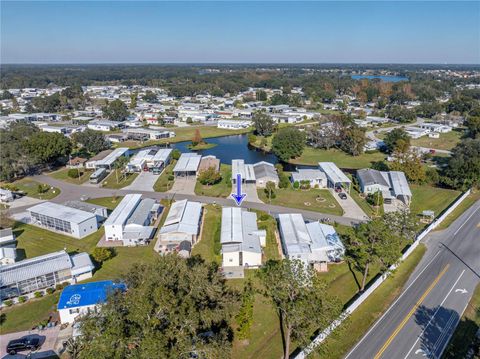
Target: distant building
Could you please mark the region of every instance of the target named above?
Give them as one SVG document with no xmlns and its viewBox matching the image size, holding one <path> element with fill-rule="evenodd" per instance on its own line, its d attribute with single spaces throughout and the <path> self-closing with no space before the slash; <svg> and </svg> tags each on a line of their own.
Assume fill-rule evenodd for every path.
<svg viewBox="0 0 480 359">
<path fill-rule="evenodd" d="M 87 128 L 90 129 L 98 131 L 106 132 L 111 131 L 120 127 L 123 126 L 122 122 L 113 121 L 105 120 L 92 120 L 94 121 L 90 121 L 87 125 Z"/>
<path fill-rule="evenodd" d="M 123 241 L 123 246 L 134 246 L 140 244 L 147 244 L 152 237 L 155 228 L 150 225 L 157 217 L 161 207 L 156 205 L 155 200 L 147 198 L 142 200 L 140 194 L 127 194 L 112 212 L 104 224 L 106 241 Z"/>
<path fill-rule="evenodd" d="M 85 164 L 86 161 L 87 163 L 87 159 L 79 157 L 74 157 L 67 162 L 66 167 L 72 169 L 80 169 L 84 168 Z"/>
<path fill-rule="evenodd" d="M 185 200 L 181 200 L 176 202 L 172 205 L 162 228 L 160 229 L 157 242 L 155 246 L 155 250 L 160 253 L 180 252 L 189 246 L 191 248 L 197 241 L 200 230 L 200 226 L 202 214 L 202 205 L 198 202 L 193 202 Z"/>
<path fill-rule="evenodd" d="M 27 209 L 30 215 L 31 224 L 64 234 L 77 238 L 83 238 L 95 232 L 98 228 L 97 216 L 92 213 L 70 207 L 65 206 L 51 202 L 44 202 Z"/>
<path fill-rule="evenodd" d="M 140 141 L 149 140 L 157 140 L 165 138 L 170 138 L 175 137 L 175 132 L 166 130 L 155 130 L 144 128 L 128 128 L 123 130 L 123 133 L 127 135 L 129 139 L 136 140 L 142 140 Z"/>
<path fill-rule="evenodd" d="M 234 130 L 244 129 L 250 127 L 252 123 L 252 121 L 246 120 L 227 120 L 221 119 L 223 120 L 218 120 L 217 125 L 218 129 L 219 128 Z"/>
<path fill-rule="evenodd" d="M 100 306 L 106 302 L 109 295 L 113 295 L 116 291 L 125 292 L 127 288 L 125 284 L 121 283 L 115 283 L 109 279 L 105 281 L 93 282 L 70 285 L 64 288 L 60 296 L 57 306 L 60 318 L 61 324 L 73 323 L 79 317 L 91 313 L 95 313 L 100 310 Z"/>
<path fill-rule="evenodd" d="M 406 132 L 408 136 L 409 136 L 413 139 L 417 139 L 427 135 L 430 131 L 430 130 L 417 127 L 406 127 L 404 131 Z"/>
<path fill-rule="evenodd" d="M 327 271 L 327 263 L 340 261 L 343 257 L 345 250 L 341 241 L 333 226 L 328 225 L 316 222 L 305 223 L 302 214 L 279 214 L 279 224 L 283 250 L 286 256 L 292 260 L 296 259 L 300 260 L 306 265 L 312 265 L 317 271 Z"/>
<path fill-rule="evenodd" d="M 121 157 L 127 157 L 127 159 L 130 155 L 130 151 L 129 148 L 125 147 L 120 147 L 113 150 L 115 151 L 110 152 L 107 156 L 102 159 L 96 160 L 94 164 L 94 168 L 96 169 L 100 168 L 104 168 L 108 170 L 112 169 L 116 161 Z"/>
<path fill-rule="evenodd" d="M 244 209 L 236 207 L 224 207 L 222 210 L 221 235 L 222 255 L 222 267 L 240 266 L 247 267 L 259 267 L 262 263 L 262 249 L 266 244 L 266 230 L 258 230 L 257 221 L 257 217 L 256 213 L 248 211 Z"/>
<path fill-rule="evenodd" d="M 12 191 L 5 189 L 0 188 L 0 202 L 8 203 L 14 200 L 14 196 L 12 192 Z"/>
<path fill-rule="evenodd" d="M 67 282 L 72 283 L 91 278 L 94 266 L 87 253 L 81 253 L 70 256 L 64 250 L 20 261 L 10 265 L 0 266 L 0 298 L 3 300 L 29 294 L 38 291 Z"/>
<path fill-rule="evenodd" d="M 425 122 L 421 124 L 418 126 L 422 129 L 427 130 L 433 133 L 447 133 L 452 131 L 452 127 L 447 125 L 433 123 L 429 123 Z"/>
</svg>

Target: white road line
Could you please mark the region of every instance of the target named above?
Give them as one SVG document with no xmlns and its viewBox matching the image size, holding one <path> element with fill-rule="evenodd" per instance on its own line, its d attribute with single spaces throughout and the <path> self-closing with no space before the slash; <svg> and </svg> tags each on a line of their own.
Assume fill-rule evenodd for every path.
<svg viewBox="0 0 480 359">
<path fill-rule="evenodd" d="M 452 324 L 456 321 L 456 313 L 452 313 L 449 318 L 446 324 L 445 325 L 444 329 L 436 341 L 430 353 L 434 359 L 435 357 L 436 359 L 435 351 L 438 349 L 439 345 L 443 343 L 443 341 L 448 334 Z"/>
<path fill-rule="evenodd" d="M 350 356 L 371 332 L 383 319 L 396 304 L 403 296 L 413 284 L 414 284 L 427 268 L 435 259 L 441 252 L 444 249 L 440 249 L 434 256 L 425 266 L 422 270 L 415 278 L 410 284 L 401 294 L 392 304 L 387 310 L 374 324 L 367 332 L 357 344 L 353 347 L 345 358 L 346 359 Z"/>
<path fill-rule="evenodd" d="M 480 208 L 480 207 L 478 208 L 471 213 L 470 215 L 454 233 L 453 236 L 457 236 L 456 235 L 469 220 Z"/>
<path fill-rule="evenodd" d="M 423 335 L 425 331 L 431 323 L 435 316 L 438 312 L 459 281 L 463 275 L 465 271 L 466 270 L 463 270 L 449 291 L 440 304 L 437 308 L 435 312 L 416 340 L 413 345 L 404 358 L 406 359 L 410 354 L 417 344 L 420 339 Z"/>
</svg>

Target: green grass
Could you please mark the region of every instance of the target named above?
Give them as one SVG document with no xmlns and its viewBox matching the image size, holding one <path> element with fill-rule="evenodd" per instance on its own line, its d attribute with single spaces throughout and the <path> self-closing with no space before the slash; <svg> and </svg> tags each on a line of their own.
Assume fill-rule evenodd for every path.
<svg viewBox="0 0 480 359">
<path fill-rule="evenodd" d="M 440 188 L 429 185 L 421 185 L 411 184 L 410 186 L 412 193 L 412 202 L 410 208 L 413 214 L 421 214 L 423 210 L 434 210 L 435 216 L 439 216 L 461 193 L 460 191 Z"/>
<path fill-rule="evenodd" d="M 173 180 L 168 180 L 169 176 L 173 176 L 173 168 L 175 167 L 176 161 L 177 160 L 172 160 L 168 166 L 167 164 L 167 166 L 162 173 L 158 178 L 153 187 L 155 192 L 165 192 L 172 188 L 173 184 Z"/>
<path fill-rule="evenodd" d="M 27 196 L 43 200 L 49 200 L 54 198 L 60 194 L 60 189 L 53 187 L 49 187 L 48 191 L 41 193 L 38 192 L 38 186 L 41 184 L 45 186 L 46 185 L 28 178 L 19 180 L 13 183 L 13 186 L 17 187 L 19 191 L 23 191 Z"/>
<path fill-rule="evenodd" d="M 93 170 L 89 170 L 81 169 L 80 171 L 82 172 L 80 177 L 71 178 L 68 175 L 69 168 L 65 168 L 63 169 L 47 174 L 52 178 L 56 179 L 70 183 L 75 184 L 82 184 L 88 181 L 90 176 L 93 172 Z"/>
<path fill-rule="evenodd" d="M 218 183 L 214 185 L 208 186 L 210 185 L 203 185 L 197 180 L 195 187 L 195 194 L 199 195 L 203 195 L 213 197 L 223 197 L 223 198 L 227 197 L 231 194 L 232 190 L 231 177 L 231 165 L 221 164 L 220 168 L 220 172 L 222 176 L 222 180 Z"/>
<path fill-rule="evenodd" d="M 110 173 L 102 183 L 102 187 L 113 189 L 120 189 L 125 187 L 131 184 L 135 180 L 139 173 L 124 173 L 119 169 L 115 169 Z M 117 173 L 118 175 L 118 183 L 117 180 Z"/>
<path fill-rule="evenodd" d="M 265 229 L 267 233 L 266 241 L 266 245 L 264 251 L 263 262 L 272 259 L 281 259 L 281 256 L 279 252 L 279 247 L 276 238 L 275 233 L 277 230 L 277 223 L 274 217 L 263 211 L 257 210 L 252 211 L 257 213 L 257 222 L 259 230 Z"/>
<path fill-rule="evenodd" d="M 216 205 L 208 205 L 204 207 L 203 220 L 203 228 L 201 238 L 194 246 L 192 250 L 192 255 L 199 255 L 208 262 L 215 262 L 219 264 L 221 263 L 220 244 L 221 218 L 221 207 Z"/>
<path fill-rule="evenodd" d="M 109 210 L 113 210 L 121 201 L 123 198 L 122 196 L 119 196 L 115 197 L 107 197 L 95 198 L 86 200 L 86 202 L 102 206 L 108 208 Z"/>
<path fill-rule="evenodd" d="M 266 203 L 293 208 L 297 208 L 307 210 L 336 215 L 343 215 L 343 210 L 328 190 L 322 189 L 296 190 L 290 187 L 291 188 L 281 189 L 279 188 L 275 190 L 276 197 L 270 200 L 268 198 L 263 188 L 257 189 L 259 199 Z M 318 197 L 322 197 L 326 201 L 320 202 L 315 199 Z M 305 203 L 309 203 L 311 205 L 306 205 Z"/>
<path fill-rule="evenodd" d="M 187 148 L 194 151 L 200 150 L 204 150 L 212 148 L 217 146 L 217 144 L 216 144 L 204 142 L 202 143 L 200 143 L 194 146 L 193 144 L 188 145 Z"/>
<path fill-rule="evenodd" d="M 418 139 L 412 139 L 411 142 L 412 146 L 417 146 L 435 149 L 446 150 L 450 150 L 456 146 L 460 141 L 464 131 L 459 130 L 455 130 L 447 133 L 441 133 L 439 139 L 432 138 L 425 136 Z"/>
<path fill-rule="evenodd" d="M 367 202 L 366 198 L 362 197 L 360 193 L 354 188 L 356 187 L 352 185 L 350 193 L 350 195 L 363 211 L 370 217 L 381 216 L 383 213 L 383 206 L 379 206 L 378 210 Z"/>
<path fill-rule="evenodd" d="M 480 191 L 476 190 L 478 191 L 472 193 L 465 198 L 460 205 L 451 212 L 445 219 L 435 230 L 441 230 L 446 228 L 452 224 L 457 218 L 469 208 L 477 201 L 480 200 Z"/>
<path fill-rule="evenodd" d="M 339 331 L 330 336 L 322 345 L 327 350 L 319 354 L 318 352 L 312 357 L 317 358 L 333 359 L 343 358 L 347 353 L 364 334 L 369 328 L 382 314 L 390 305 L 401 292 L 401 290 L 417 265 L 425 253 L 426 249 L 424 245 L 419 245 L 413 252 L 397 269 L 394 274 L 378 287 L 369 298 L 365 300 L 341 327 Z"/>
<path fill-rule="evenodd" d="M 326 150 L 322 149 L 315 149 L 311 147 L 305 147 L 303 154 L 298 158 L 289 161 L 294 164 L 313 165 L 318 165 L 318 162 L 333 162 L 340 168 L 358 169 L 371 167 L 373 162 L 382 161 L 385 159 L 385 154 L 377 151 L 374 152 L 364 153 L 358 156 L 352 156 L 342 151 L 335 149 Z"/>
<path fill-rule="evenodd" d="M 463 315 L 459 324 L 446 349 L 442 358 L 446 359 L 463 358 L 467 358 L 467 355 L 470 345 L 474 342 L 476 334 L 480 328 L 480 285 L 477 285 L 476 289 Z M 479 357 L 473 356 L 477 358 Z"/>
</svg>

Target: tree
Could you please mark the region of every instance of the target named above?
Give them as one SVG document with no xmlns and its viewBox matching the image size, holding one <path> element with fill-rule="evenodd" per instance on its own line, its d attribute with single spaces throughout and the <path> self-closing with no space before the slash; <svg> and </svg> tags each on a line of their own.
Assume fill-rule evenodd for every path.
<svg viewBox="0 0 480 359">
<path fill-rule="evenodd" d="M 353 156 L 358 156 L 364 152 L 364 147 L 367 141 L 365 133 L 365 130 L 357 126 L 350 126 L 344 128 L 341 134 L 340 148 L 345 152 Z"/>
<path fill-rule="evenodd" d="M 393 155 L 394 159 L 389 166 L 390 170 L 397 171 L 403 171 L 405 174 L 408 180 L 418 183 L 425 183 L 427 179 L 425 167 L 423 165 L 421 156 L 416 150 L 412 149 L 405 151 L 402 149 L 394 151 Z M 400 140 L 399 143 L 403 143 Z"/>
<path fill-rule="evenodd" d="M 259 111 L 256 111 L 253 116 L 253 124 L 255 129 L 255 133 L 258 135 L 263 136 L 270 136 L 273 132 L 275 128 L 275 124 L 273 120 L 270 115 L 269 115 L 263 110 Z"/>
<path fill-rule="evenodd" d="M 178 149 L 174 149 L 171 154 L 172 159 L 177 160 L 180 158 L 181 154 L 181 153 Z"/>
<path fill-rule="evenodd" d="M 145 94 L 142 97 L 143 100 L 150 103 L 154 103 L 158 101 L 157 95 L 152 91 L 150 90 L 146 90 Z"/>
<path fill-rule="evenodd" d="M 390 231 L 391 231 L 408 243 L 413 242 L 416 236 L 417 231 L 418 227 L 418 223 L 416 215 L 408 209 L 400 209 L 393 212 L 385 213 L 383 217 L 383 221 L 389 226 Z"/>
<path fill-rule="evenodd" d="M 403 107 L 398 105 L 391 105 L 386 108 L 386 112 L 389 118 L 401 123 L 406 123 L 414 121 L 416 118 L 416 113 L 412 110 Z"/>
<path fill-rule="evenodd" d="M 456 189 L 465 190 L 471 187 L 476 187 L 480 186 L 480 139 L 465 139 L 458 144 L 452 151 L 452 153 L 444 172 L 444 182 Z"/>
<path fill-rule="evenodd" d="M 374 193 L 370 193 L 368 194 L 366 199 L 369 204 L 373 206 L 382 206 L 384 202 L 383 196 L 381 191 L 377 191 Z"/>
<path fill-rule="evenodd" d="M 213 185 L 220 182 L 222 178 L 221 174 L 217 171 L 215 167 L 212 166 L 205 170 L 200 172 L 198 178 L 199 182 L 203 185 Z"/>
<path fill-rule="evenodd" d="M 347 234 L 343 237 L 346 250 L 347 261 L 354 265 L 356 269 L 362 272 L 362 280 L 359 290 L 364 291 L 367 279 L 371 265 L 376 264 L 380 265 L 381 271 L 385 271 L 393 264 L 397 261 L 401 254 L 402 244 L 401 238 L 391 231 L 388 224 L 382 218 L 376 218 L 369 222 L 360 224 L 354 231 Z"/>
<path fill-rule="evenodd" d="M 110 120 L 115 121 L 123 121 L 128 117 L 129 113 L 127 107 L 125 103 L 119 99 L 117 99 L 112 101 L 103 107 L 102 112 L 103 110 L 103 115 Z"/>
<path fill-rule="evenodd" d="M 282 129 L 273 137 L 272 144 L 272 151 L 281 161 L 286 162 L 293 158 L 299 157 L 303 152 L 305 145 L 305 135 L 296 128 L 294 127 L 288 127 Z"/>
<path fill-rule="evenodd" d="M 68 170 L 67 175 L 68 177 L 77 179 L 78 178 L 80 177 L 81 173 L 79 169 L 72 168 Z"/>
<path fill-rule="evenodd" d="M 72 135 L 72 140 L 76 146 L 80 145 L 87 151 L 92 154 L 96 154 L 101 151 L 109 148 L 109 144 L 104 135 L 100 132 L 89 129 L 85 129 L 87 130 L 81 132 L 77 132 Z"/>
<path fill-rule="evenodd" d="M 115 358 L 189 358 L 193 357 L 214 358 L 229 358 L 233 336 L 233 332 L 229 324 L 232 320 L 239 303 L 238 294 L 228 287 L 223 276 L 218 270 L 216 264 L 207 264 L 198 256 L 187 259 L 183 259 L 176 255 L 171 254 L 159 257 L 152 263 L 135 264 L 123 279 L 129 290 L 124 293 L 117 293 L 109 297 L 99 313 L 91 313 L 81 320 L 82 329 L 80 358 L 104 357 Z"/>
<path fill-rule="evenodd" d="M 124 156 L 120 156 L 115 162 L 113 166 L 115 170 L 115 172 L 117 184 L 119 183 L 119 178 L 118 173 L 121 172 L 123 177 L 125 172 L 126 171 L 123 171 L 128 162 L 128 159 Z"/>
<path fill-rule="evenodd" d="M 273 199 L 276 197 L 275 190 L 275 183 L 271 181 L 268 181 L 265 186 L 264 191 L 266 195 L 269 200 Z"/>
<path fill-rule="evenodd" d="M 198 129 L 196 129 L 194 133 L 194 135 L 192 139 L 192 145 L 195 146 L 203 142 L 203 139 L 200 133 L 200 130 Z"/>
<path fill-rule="evenodd" d="M 53 162 L 63 157 L 67 157 L 71 153 L 72 145 L 70 139 L 59 133 L 37 132 L 32 135 L 29 139 L 25 141 L 25 146 L 30 154 L 38 163 L 45 164 Z"/>
<path fill-rule="evenodd" d="M 467 127 L 469 136 L 474 139 L 480 137 L 480 116 L 470 116 L 466 119 L 465 124 L 466 128 Z"/>
<path fill-rule="evenodd" d="M 135 92 L 133 93 L 132 93 L 130 97 L 131 98 L 130 107 L 128 108 L 132 109 L 135 109 L 137 105 L 138 93 L 139 92 Z"/>
<path fill-rule="evenodd" d="M 250 144 L 254 144 L 257 140 L 257 136 L 253 135 L 255 134 L 249 133 L 248 136 L 248 143 Z"/>
<path fill-rule="evenodd" d="M 245 285 L 243 290 L 240 309 L 238 313 L 235 317 L 236 322 L 237 326 L 236 331 L 238 334 L 238 338 L 242 340 L 248 339 L 250 336 L 250 330 L 253 323 L 253 309 L 255 298 L 255 292 L 251 280 L 248 280 Z"/>
<path fill-rule="evenodd" d="M 102 263 L 114 257 L 115 256 L 115 252 L 113 248 L 99 247 L 97 247 L 93 250 L 92 255 L 93 259 L 98 263 Z"/>
<path fill-rule="evenodd" d="M 385 149 L 387 153 L 392 153 L 400 147 L 405 145 L 406 143 L 409 147 L 410 145 L 410 137 L 403 129 L 399 128 L 396 128 L 387 133 L 383 141 L 385 146 Z M 403 141 L 403 144 L 402 144 L 398 141 Z"/>
<path fill-rule="evenodd" d="M 338 318 L 342 309 L 342 305 L 338 299 L 328 294 L 327 285 L 313 269 L 304 265 L 302 261 L 285 259 L 280 261 L 270 260 L 259 270 L 258 274 L 264 287 L 263 294 L 272 301 L 279 317 L 284 346 L 284 358 L 288 359 L 290 354 L 290 346 L 292 339 L 302 347 L 308 344 L 313 333 L 317 330 L 323 330 L 334 320 Z"/>
<path fill-rule="evenodd" d="M 188 124 L 192 124 L 193 122 L 192 118 L 190 117 L 189 116 L 186 120 L 187 125 Z"/>
<path fill-rule="evenodd" d="M 256 100 L 259 101 L 266 101 L 267 99 L 267 93 L 263 90 L 258 90 L 260 91 L 256 91 Z"/>
</svg>

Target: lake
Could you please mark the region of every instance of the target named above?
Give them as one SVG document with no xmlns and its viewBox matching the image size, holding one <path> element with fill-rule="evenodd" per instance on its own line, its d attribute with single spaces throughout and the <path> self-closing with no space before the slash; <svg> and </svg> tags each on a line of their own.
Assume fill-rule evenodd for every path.
<svg viewBox="0 0 480 359">
<path fill-rule="evenodd" d="M 351 78 L 356 80 L 363 79 L 367 79 L 371 80 L 372 79 L 379 79 L 385 82 L 391 82 L 408 81 L 408 77 L 397 76 L 393 76 L 385 75 L 387 76 L 375 75 L 352 75 Z"/>
</svg>

